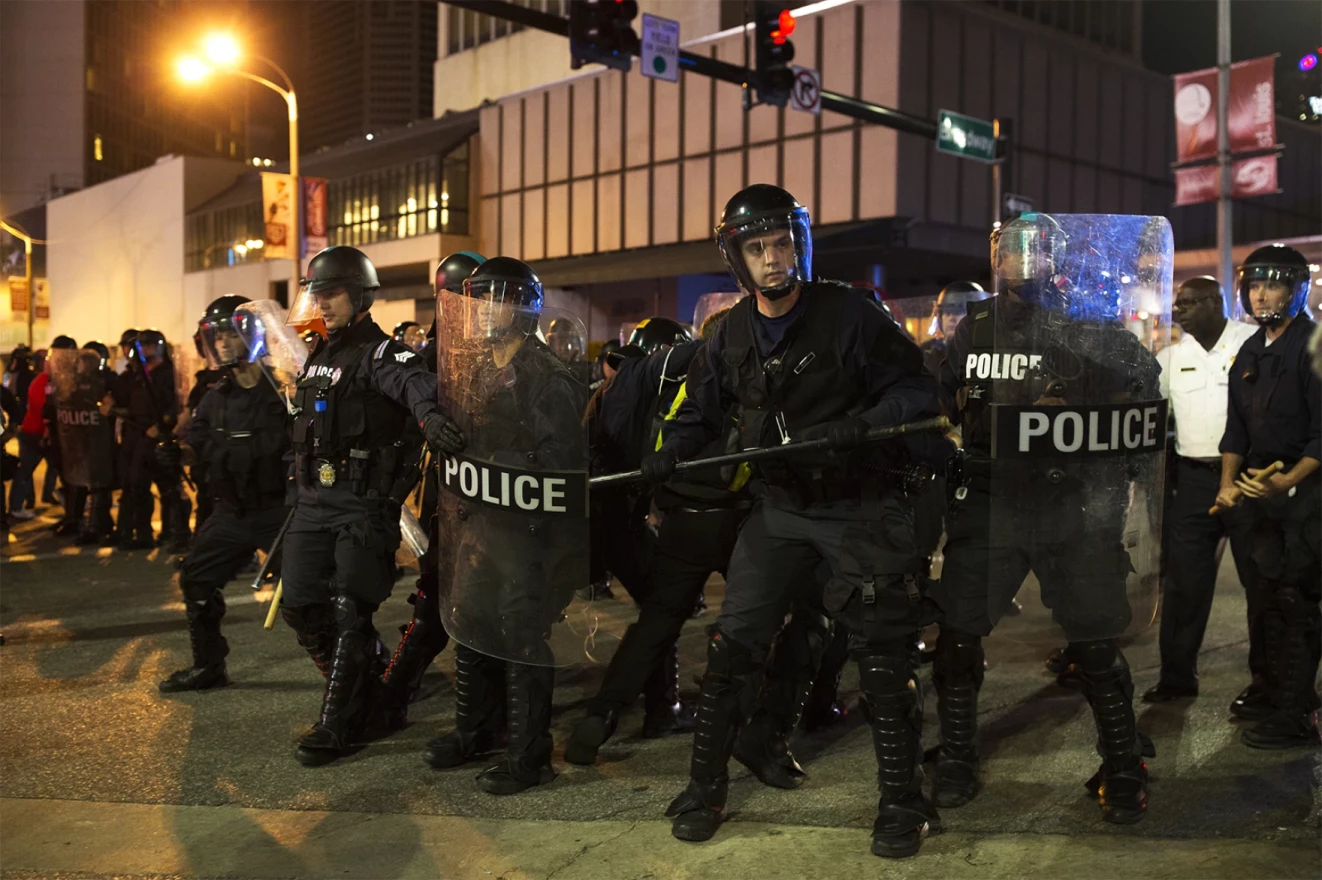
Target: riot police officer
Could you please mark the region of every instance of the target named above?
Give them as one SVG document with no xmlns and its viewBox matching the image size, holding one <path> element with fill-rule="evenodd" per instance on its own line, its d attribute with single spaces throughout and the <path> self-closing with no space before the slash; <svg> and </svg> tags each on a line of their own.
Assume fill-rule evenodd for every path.
<svg viewBox="0 0 1322 880">
<path fill-rule="evenodd" d="M 121 511 L 121 549 L 149 549 L 155 546 L 151 523 L 155 502 L 151 489 L 154 482 L 161 499 L 162 541 L 169 541 L 171 553 L 186 550 L 190 535 L 188 521 L 191 505 L 184 494 L 179 467 L 163 467 L 155 452 L 157 444 L 174 442 L 173 435 L 179 413 L 174 367 L 168 355 L 166 338 L 155 328 L 136 331 L 130 347 L 130 368 L 124 373 L 120 458 L 122 469 L 124 494 L 128 496 L 131 537 L 126 537 Z"/>
<path fill-rule="evenodd" d="M 438 503 L 437 467 L 429 466 L 424 470 L 422 500 L 423 521 L 429 537 L 428 549 L 419 560 L 419 573 L 414 592 L 408 600 L 413 607 L 412 618 L 402 631 L 400 641 L 382 677 L 380 720 L 385 728 L 403 727 L 407 717 L 407 707 L 419 690 L 424 673 L 450 641 L 439 615 L 437 584 L 439 557 L 441 545 L 436 514 Z M 462 295 L 464 282 L 486 258 L 473 252 L 458 252 L 442 260 L 435 276 L 437 296 L 443 291 Z M 433 320 L 425 353 L 429 372 L 436 373 L 435 325 Z"/>
<path fill-rule="evenodd" d="M 575 322 L 559 319 L 555 319 L 549 323 L 545 336 L 548 348 L 568 368 L 578 381 L 586 387 L 591 382 L 592 364 L 585 359 L 586 340 L 581 336 Z"/>
<path fill-rule="evenodd" d="M 427 337 L 426 331 L 415 321 L 404 321 L 397 324 L 392 333 L 392 338 L 398 343 L 415 352 L 421 352 L 426 345 Z"/>
<path fill-rule="evenodd" d="M 688 788 L 669 805 L 674 837 L 687 840 L 708 840 L 725 818 L 731 743 L 757 692 L 761 667 L 799 586 L 818 583 L 814 573 L 822 562 L 832 571 L 820 599 L 826 611 L 849 626 L 862 689 L 873 709 L 872 730 L 881 795 L 871 850 L 879 856 L 900 857 L 916 854 L 925 830 L 938 819 L 921 792 L 921 705 L 912 649 L 926 613 L 922 599 L 925 584 L 906 501 L 878 474 L 898 448 L 862 447 L 869 427 L 904 423 L 938 412 L 935 380 L 924 372 L 920 351 L 874 302 L 847 285 L 813 280 L 810 221 L 807 210 L 782 188 L 758 183 L 738 193 L 727 204 L 715 233 L 726 265 L 748 296 L 733 307 L 688 373 L 687 397 L 661 450 L 643 459 L 643 473 L 659 483 L 671 477 L 677 459 L 695 456 L 717 438 L 731 412 L 737 448 L 766 447 L 797 439 L 828 438 L 833 452 L 757 465 L 750 486 L 756 500 L 731 557 L 724 604 L 709 641 Z"/>
<path fill-rule="evenodd" d="M 1233 704 L 1234 715 L 1259 722 L 1241 734 L 1243 743 L 1257 749 L 1279 749 L 1318 744 L 1316 680 L 1322 648 L 1322 563 L 1319 548 L 1322 538 L 1322 381 L 1310 370 L 1308 344 L 1315 326 L 1306 309 L 1311 278 L 1308 260 L 1291 246 L 1271 245 L 1253 251 L 1238 271 L 1239 294 L 1245 309 L 1261 327 L 1243 344 L 1231 370 L 1226 430 L 1220 445 L 1223 461 L 1217 506 L 1228 509 L 1243 503 L 1253 517 L 1252 556 L 1257 569 L 1262 623 L 1268 657 L 1268 699 Z M 1276 461 L 1284 466 L 1278 474 L 1264 473 Z"/>
<path fill-rule="evenodd" d="M 959 322 L 967 314 L 968 304 L 986 299 L 990 295 L 980 284 L 970 281 L 954 281 L 944 287 L 940 292 L 934 305 L 931 323 L 929 330 L 930 338 L 920 346 L 923 352 L 925 365 L 932 375 L 937 376 L 949 343 Z"/>
<path fill-rule="evenodd" d="M 464 283 L 462 296 L 441 292 L 437 338 L 440 388 L 461 423 L 469 443 L 462 456 L 447 461 L 440 508 L 441 586 L 447 631 L 456 642 L 456 714 L 454 730 L 429 743 L 424 758 L 435 769 L 457 767 L 505 745 L 504 753 L 478 777 L 478 784 L 490 794 L 509 795 L 552 780 L 550 723 L 555 666 L 565 661 L 557 652 L 554 635 L 564 621 L 564 611 L 586 575 L 586 484 L 587 446 L 581 422 L 587 390 L 537 337 L 543 297 L 541 281 L 524 262 L 499 256 L 482 263 Z M 556 471 L 557 499 L 528 499 L 525 488 L 547 485 L 545 471 Z M 570 499 L 564 474 L 575 471 L 582 477 L 577 496 Z M 582 652 L 582 635 L 573 635 L 573 647 Z"/>
<path fill-rule="evenodd" d="M 680 482 L 669 494 L 633 486 L 598 488 L 592 495 L 592 544 L 594 582 L 607 572 L 619 579 L 640 607 L 639 621 L 629 627 L 607 670 L 606 679 L 566 748 L 566 761 L 577 764 L 592 764 L 600 747 L 614 732 L 621 714 L 642 691 L 645 704 L 643 736 L 651 738 L 692 727 L 693 711 L 678 701 L 678 637 L 711 571 L 724 571 L 733 537 L 747 505 L 721 485 L 717 474 L 716 483 L 708 488 Z M 674 404 L 694 356 L 701 346 L 680 323 L 665 317 L 649 317 L 636 326 L 615 374 L 593 410 L 592 443 L 596 467 L 605 472 L 637 470 L 644 454 L 655 451 L 662 423 Z M 645 522 L 655 496 L 662 517 L 654 554 Z M 686 511 L 716 513 L 684 524 Z"/>
<path fill-rule="evenodd" d="M 211 369 L 220 372 L 220 381 L 202 395 L 192 419 L 186 427 L 184 440 L 194 462 L 205 469 L 209 478 L 198 486 L 211 494 L 211 513 L 199 527 L 192 547 L 182 562 L 178 578 L 188 620 L 193 662 L 158 684 L 161 693 L 208 689 L 229 684 L 225 660 L 230 648 L 220 629 L 226 608 L 221 589 L 243 569 L 258 548 L 269 553 L 288 512 L 285 502 L 287 488 L 288 414 L 283 400 L 263 377 L 261 367 L 242 342 L 264 328 L 235 328 L 248 318 L 235 310 L 249 299 L 231 293 L 210 302 L 198 323 L 199 341 Z M 163 468 L 179 468 L 183 451 L 175 444 L 164 444 L 156 449 Z"/>
<path fill-rule="evenodd" d="M 1043 600 L 1070 643 L 1066 653 L 1076 665 L 1097 725 L 1102 767 L 1087 785 L 1099 798 L 1104 820 L 1122 824 L 1140 821 L 1147 807 L 1146 741 L 1135 728 L 1131 671 L 1116 641 L 1135 617 L 1127 596 L 1127 578 L 1139 559 L 1128 552 L 1124 533 L 1132 486 L 1159 486 L 1164 442 L 1156 427 L 1162 409 L 1157 361 L 1119 321 L 1119 272 L 1072 278 L 1065 265 L 1070 252 L 1088 253 L 1090 234 L 1078 233 L 1073 245 L 1056 217 L 1029 213 L 993 233 L 992 256 L 997 295 L 972 305 L 952 338 L 940 378 L 961 416 L 965 455 L 962 480 L 955 492 L 937 600 L 944 611 L 932 666 L 942 736 L 933 797 L 939 807 L 960 807 L 978 793 L 977 699 L 983 676 L 983 640 L 1006 612 L 1030 569 L 1040 581 Z M 1072 426 L 1092 420 L 1095 438 L 1087 445 L 1073 442 Z M 1128 431 L 1111 448 L 1112 419 Z M 1094 239 L 1121 240 L 1112 230 L 1092 230 Z M 1169 228 L 1162 219 L 1159 231 L 1169 251 Z M 1114 218 L 1131 226 L 1147 218 Z M 1039 430 L 1054 419 L 1061 428 Z M 1155 544 L 1159 535 L 1140 535 Z M 1151 425 L 1135 434 L 1134 424 Z"/>
<path fill-rule="evenodd" d="M 369 685 L 385 666 L 384 648 L 372 623 L 372 615 L 390 593 L 394 582 L 394 555 L 400 541 L 400 506 L 417 481 L 420 448 L 406 442 L 406 427 L 416 423 L 429 443 L 446 453 L 460 450 L 464 442 L 453 422 L 436 408 L 436 377 L 427 371 L 420 356 L 391 339 L 371 318 L 370 311 L 380 284 L 375 267 L 363 252 L 348 246 L 332 246 L 314 256 L 287 322 L 298 327 L 319 319 L 328 335 L 314 348 L 298 381 L 291 432 L 296 505 L 282 545 L 283 617 L 327 677 L 319 721 L 299 741 L 295 757 L 308 767 L 328 763 L 345 754 L 363 717 Z"/>
</svg>

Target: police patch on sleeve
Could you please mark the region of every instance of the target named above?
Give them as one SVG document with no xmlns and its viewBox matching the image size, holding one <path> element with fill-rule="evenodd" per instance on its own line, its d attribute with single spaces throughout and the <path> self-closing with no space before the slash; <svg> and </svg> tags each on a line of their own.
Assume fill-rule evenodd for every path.
<svg viewBox="0 0 1322 880">
<path fill-rule="evenodd" d="M 448 458 L 441 465 L 442 483 L 447 490 L 463 499 L 487 506 L 532 514 L 583 519 L 588 515 L 588 485 L 586 472 L 568 471 L 526 470 L 498 465 L 491 462 L 456 455 Z"/>
<path fill-rule="evenodd" d="M 1085 406 L 996 406 L 992 408 L 994 446 L 992 456 L 999 459 L 1025 458 L 1030 459 L 1090 458 L 1158 452 L 1166 448 L 1167 400 L 1157 400 Z"/>
</svg>

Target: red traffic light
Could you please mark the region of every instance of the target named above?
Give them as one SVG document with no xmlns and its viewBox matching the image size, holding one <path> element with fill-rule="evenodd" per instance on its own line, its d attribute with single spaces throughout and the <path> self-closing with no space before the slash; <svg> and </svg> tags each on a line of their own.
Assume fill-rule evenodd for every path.
<svg viewBox="0 0 1322 880">
<path fill-rule="evenodd" d="M 773 42 L 777 45 L 785 43 L 796 27 L 796 22 L 795 18 L 789 9 L 783 9 L 779 14 L 777 20 L 777 28 L 772 31 L 771 35 Z"/>
</svg>

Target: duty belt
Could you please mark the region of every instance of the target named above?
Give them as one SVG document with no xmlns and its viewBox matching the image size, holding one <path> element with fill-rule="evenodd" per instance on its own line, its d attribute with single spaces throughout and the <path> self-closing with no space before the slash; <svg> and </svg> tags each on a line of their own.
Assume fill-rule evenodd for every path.
<svg viewBox="0 0 1322 880">
<path fill-rule="evenodd" d="M 334 459 L 316 458 L 311 460 L 311 475 L 319 486 L 329 488 L 341 483 L 348 483 L 347 487 L 356 494 L 363 494 L 366 488 L 369 466 L 370 453 L 364 450 L 352 449 L 348 456 Z"/>
</svg>

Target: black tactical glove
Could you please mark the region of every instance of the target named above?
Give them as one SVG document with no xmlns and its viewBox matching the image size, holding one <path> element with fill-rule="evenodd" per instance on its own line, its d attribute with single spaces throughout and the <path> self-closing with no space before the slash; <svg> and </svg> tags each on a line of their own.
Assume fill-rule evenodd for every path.
<svg viewBox="0 0 1322 880">
<path fill-rule="evenodd" d="M 158 465 L 163 469 L 169 471 L 175 471 L 179 469 L 182 461 L 182 450 L 177 441 L 172 438 L 159 443 L 155 448 L 154 453 Z"/>
<path fill-rule="evenodd" d="M 674 475 L 678 459 L 674 450 L 663 449 L 656 452 L 644 455 L 641 462 L 641 473 L 646 481 L 656 484 L 665 483 L 671 479 Z"/>
<path fill-rule="evenodd" d="M 826 429 L 826 436 L 832 448 L 838 450 L 844 450 L 856 447 L 865 442 L 867 433 L 871 426 L 861 418 L 847 418 L 830 423 Z"/>
<path fill-rule="evenodd" d="M 437 410 L 427 414 L 420 424 L 420 428 L 430 446 L 438 452 L 447 455 L 457 454 L 464 449 L 465 440 L 457 424 L 447 416 Z"/>
</svg>

